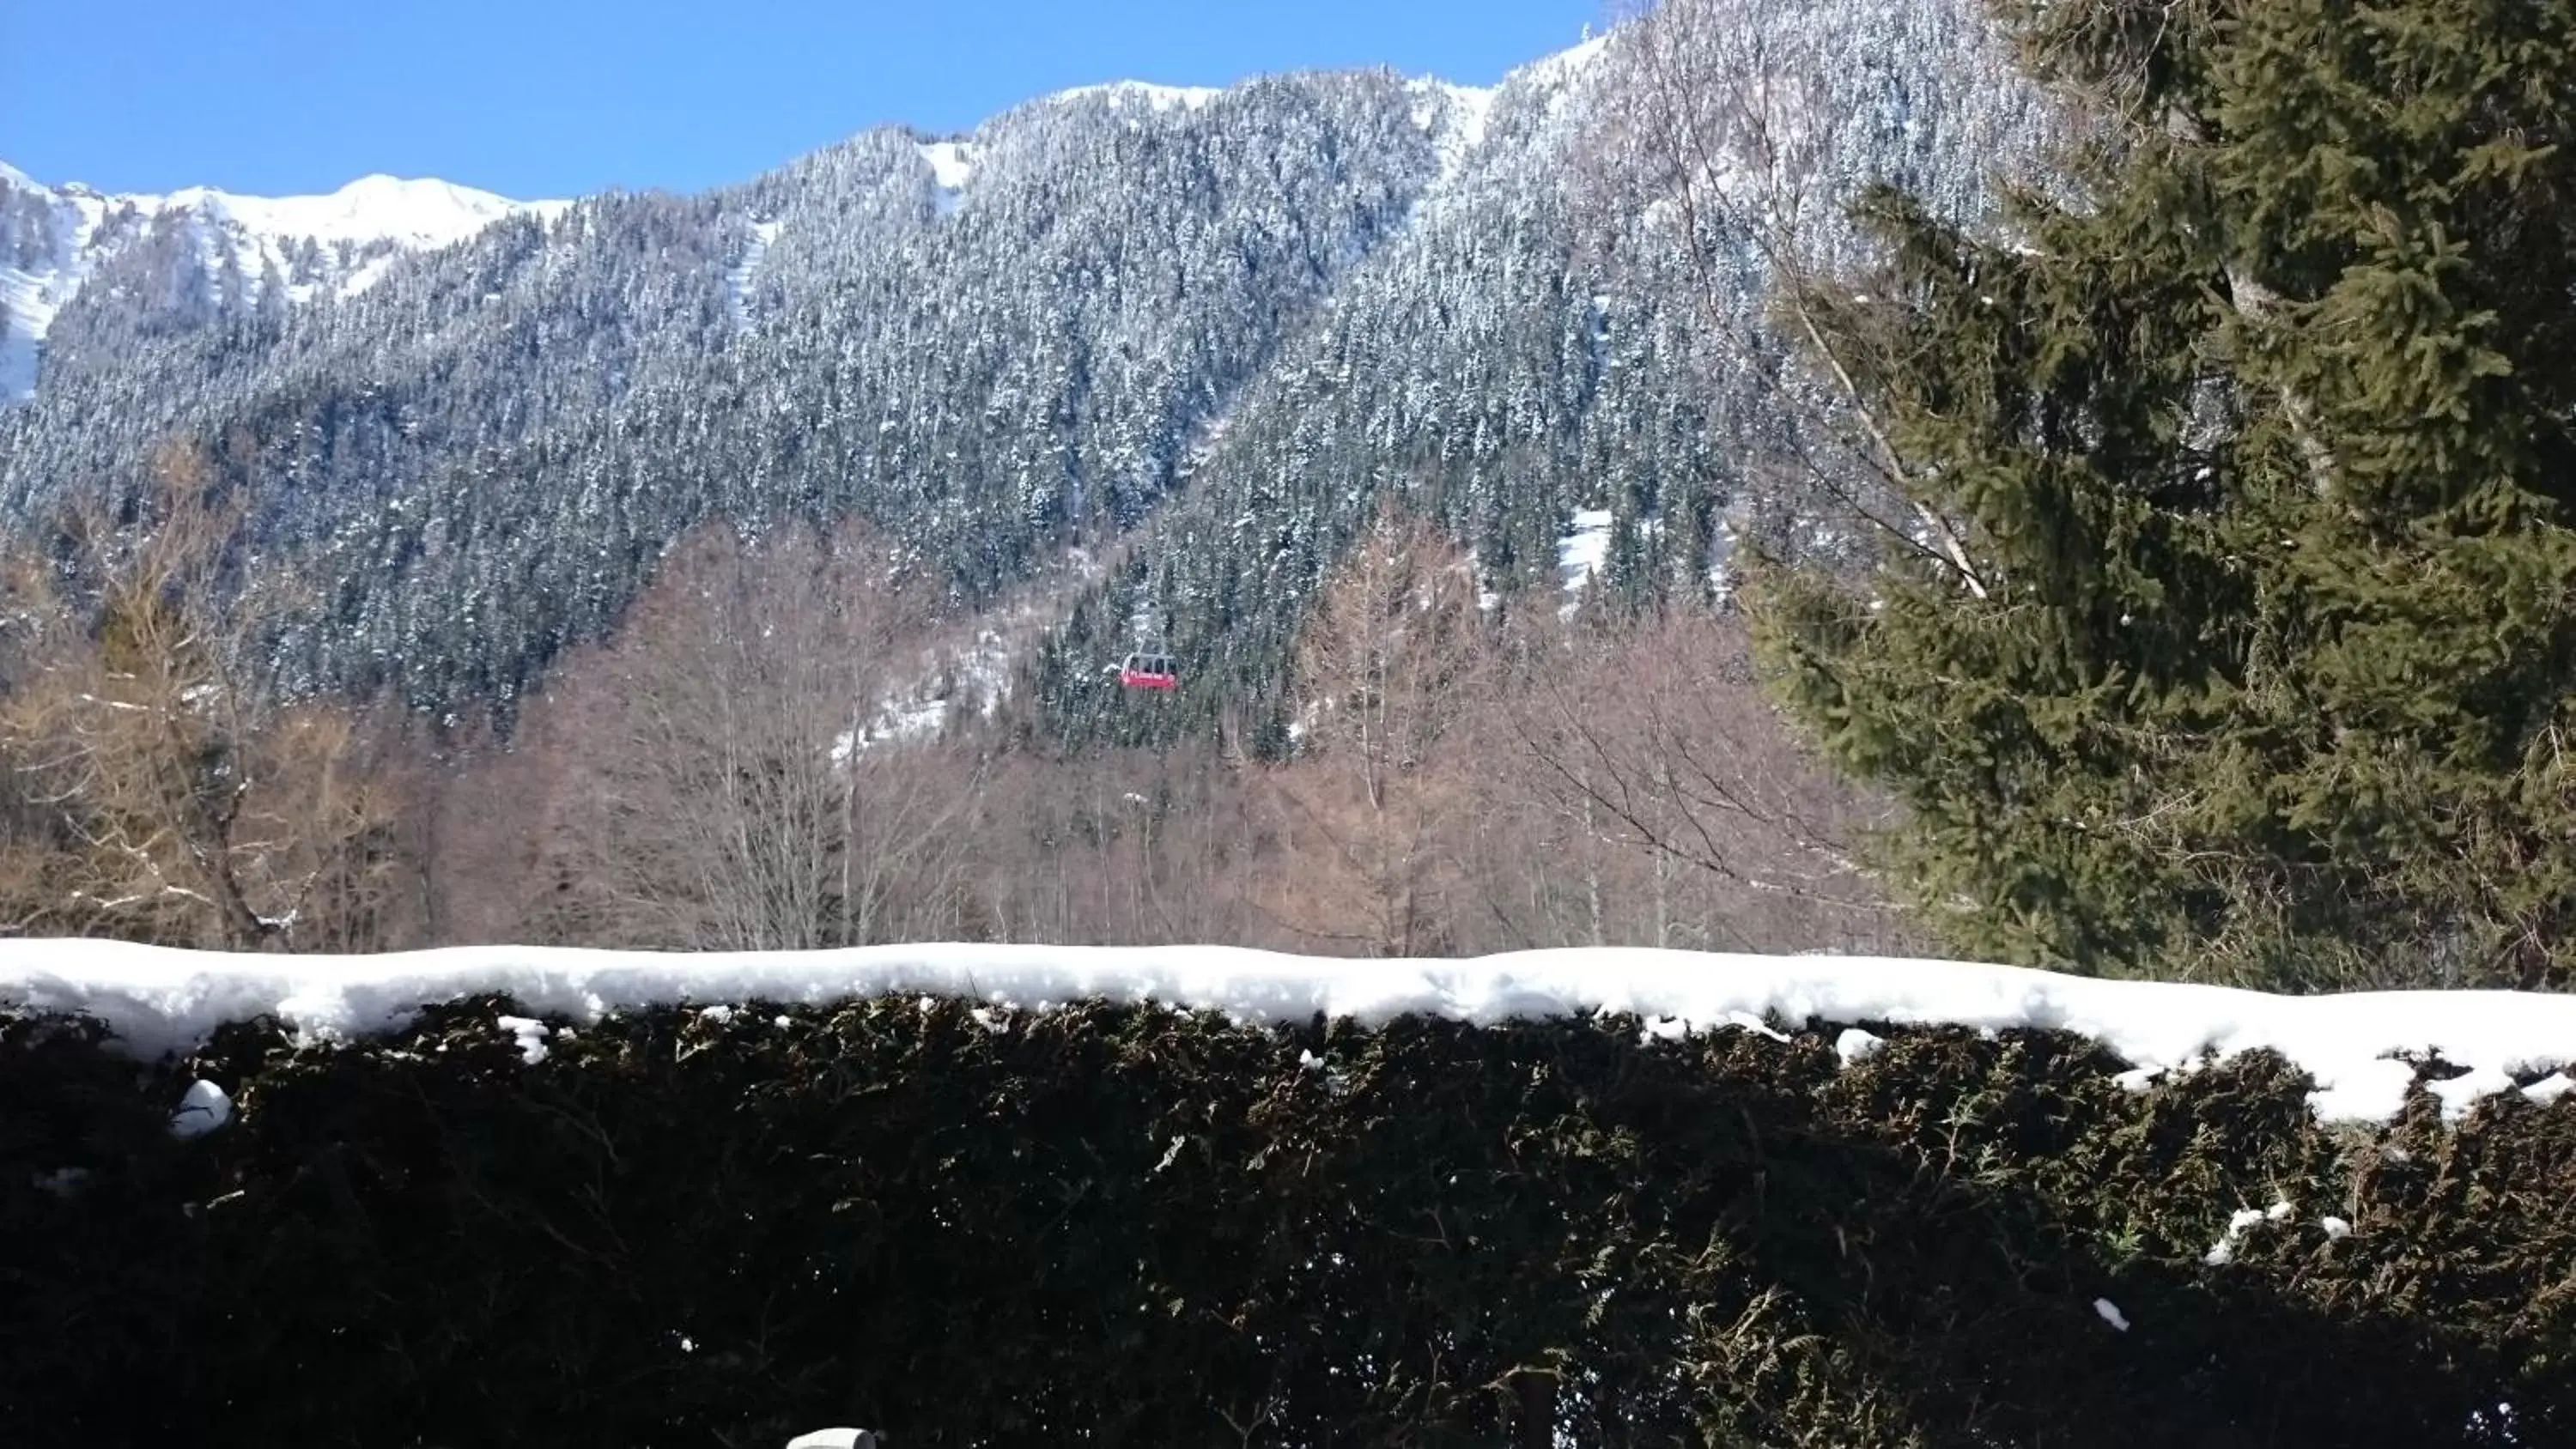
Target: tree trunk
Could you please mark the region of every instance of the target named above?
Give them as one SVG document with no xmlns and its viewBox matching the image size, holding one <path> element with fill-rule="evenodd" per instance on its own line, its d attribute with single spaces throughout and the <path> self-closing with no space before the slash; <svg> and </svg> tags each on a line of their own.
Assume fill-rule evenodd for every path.
<svg viewBox="0 0 2576 1449">
<path fill-rule="evenodd" d="M 1555 1449 L 1555 1386 L 1552 1377 L 1523 1371 L 1515 1380 L 1518 1402 L 1515 1442 L 1516 1449 Z"/>
</svg>

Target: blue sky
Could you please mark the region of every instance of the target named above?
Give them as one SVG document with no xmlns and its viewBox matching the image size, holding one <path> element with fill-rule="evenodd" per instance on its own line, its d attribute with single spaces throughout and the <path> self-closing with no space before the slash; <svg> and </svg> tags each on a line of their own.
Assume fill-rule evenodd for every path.
<svg viewBox="0 0 2576 1449">
<path fill-rule="evenodd" d="M 1221 84 L 1264 71 L 1379 64 L 1484 85 L 1515 65 L 1573 44 L 1609 13 L 1602 0 L 798 0 L 261 0 L 246 5 L 174 0 L 0 0 L 0 157 L 41 181 L 83 180 L 110 191 L 164 191 L 195 183 L 266 194 L 326 191 L 368 172 L 436 176 L 522 198 L 579 194 L 612 186 L 690 190 L 743 178 L 858 130 L 889 121 L 954 131 L 1020 99 L 1078 84 L 1126 78 L 1177 84 Z"/>
</svg>

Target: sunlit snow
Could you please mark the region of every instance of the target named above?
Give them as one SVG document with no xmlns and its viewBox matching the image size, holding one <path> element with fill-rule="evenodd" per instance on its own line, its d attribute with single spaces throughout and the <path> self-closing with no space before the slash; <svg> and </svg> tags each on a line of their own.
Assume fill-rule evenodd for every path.
<svg viewBox="0 0 2576 1449">
<path fill-rule="evenodd" d="M 936 186 L 951 192 L 962 190 L 974 174 L 976 163 L 974 148 L 968 143 L 955 140 L 921 144 L 918 151 L 931 168 Z"/>
<path fill-rule="evenodd" d="M 1562 616 L 1571 617 L 1578 605 L 1578 599 L 1593 577 L 1601 571 L 1606 560 L 1613 515 L 1608 509 L 1582 509 L 1574 512 L 1570 532 L 1560 538 L 1558 552 L 1559 576 L 1568 598 L 1560 610 Z"/>
<path fill-rule="evenodd" d="M 546 1040 L 552 1030 L 545 1022 L 531 1018 L 503 1015 L 496 1019 L 498 1029 L 512 1036 L 526 1064 L 533 1065 L 544 1060 L 548 1051 Z"/>
<path fill-rule="evenodd" d="M 1882 1050 L 1885 1044 L 1883 1038 L 1860 1028 L 1848 1028 L 1841 1032 L 1836 1042 L 1837 1057 L 1847 1067 L 1869 1059 Z"/>
<path fill-rule="evenodd" d="M 2250 1229 L 2263 1223 L 2266 1219 L 2262 1210 L 2250 1209 L 2238 1209 L 2232 1214 L 2223 1234 L 2204 1255 L 2203 1262 L 2211 1267 L 2224 1266 L 2232 1262 L 2239 1243 Z"/>
<path fill-rule="evenodd" d="M 946 729 L 953 707 L 971 707 L 979 717 L 989 719 L 1009 692 L 1012 652 L 1000 631 L 980 629 L 972 645 L 956 651 L 926 651 L 922 659 L 922 677 L 901 692 L 883 699 L 875 716 L 859 728 L 841 731 L 830 744 L 830 758 L 835 768 L 846 764 L 853 756 L 877 745 L 937 739 Z"/>
<path fill-rule="evenodd" d="M 209 211 L 238 223 L 252 233 L 272 237 L 311 238 L 324 243 L 388 240 L 408 248 L 430 249 L 465 240 L 505 217 L 526 212 L 550 218 L 570 205 L 562 201 L 520 202 L 436 179 L 408 179 L 379 174 L 363 177 L 328 195 L 267 198 L 232 194 L 207 188 L 186 188 L 161 200 L 161 207 Z"/>
<path fill-rule="evenodd" d="M 780 223 L 775 220 L 752 222 L 742 254 L 726 277 L 725 286 L 728 310 L 738 328 L 748 329 L 754 320 L 750 302 L 751 290 L 763 262 L 780 229 Z"/>
<path fill-rule="evenodd" d="M 309 240 L 322 248 L 379 252 L 357 260 L 337 278 L 337 294 L 354 295 L 381 277 L 394 252 L 436 248 L 465 240 L 505 217 L 523 214 L 551 218 L 572 205 L 566 201 L 521 202 L 439 180 L 370 175 L 324 196 L 250 197 L 197 186 L 162 195 L 106 195 L 79 183 L 48 187 L 0 164 L 0 185 L 35 201 L 15 213 L 20 224 L 41 227 L 39 237 L 15 237 L 0 253 L 0 301 L 8 317 L 0 336 L 0 401 L 24 398 L 34 391 L 43 341 L 60 309 L 80 290 L 104 255 L 167 225 L 180 226 L 211 274 L 228 255 L 247 284 L 256 286 L 269 274 L 291 275 L 287 247 Z M 290 300 L 305 301 L 317 294 L 315 284 L 290 283 Z"/>
<path fill-rule="evenodd" d="M 1408 88 L 1415 100 L 1412 122 L 1432 139 L 1440 164 L 1440 181 L 1445 183 L 1459 175 L 1487 132 L 1496 94 L 1494 89 L 1462 86 L 1431 79 L 1414 80 Z"/>
<path fill-rule="evenodd" d="M 2563 1069 L 2576 1059 L 2576 996 L 2488 991 L 2415 991 L 2292 997 L 2192 984 L 2086 978 L 1997 965 L 1868 957 L 1733 955 L 1617 948 L 1537 951 L 1467 959 L 1347 960 L 1214 947 L 1110 948 L 926 944 L 816 953 L 674 954 L 483 947 L 364 957 L 219 955 L 98 941 L 0 941 L 0 1003 L 93 1015 L 146 1055 L 194 1046 L 221 1024 L 270 1014 L 288 1027 L 324 1037 L 392 1028 L 421 1004 L 483 994 L 509 995 L 527 1015 L 587 1022 L 614 1008 L 668 1002 L 822 1004 L 889 993 L 950 995 L 1005 1006 L 1098 999 L 1216 1010 L 1249 1022 L 1304 1022 L 1318 1014 L 1372 1025 L 1411 1013 L 1480 1023 L 1618 1012 L 1703 1034 L 1763 1021 L 2061 1029 L 2095 1039 L 2130 1063 L 2178 1071 L 2261 1047 L 2276 1051 L 2316 1079 L 2311 1105 L 2326 1121 L 2384 1121 L 2398 1112 L 2416 1075 L 2403 1053 L 2514 1075 Z M 2249 1208 L 2222 1246 L 2273 1214 Z"/>
<path fill-rule="evenodd" d="M 201 1079 L 190 1084 L 170 1120 L 170 1131 L 180 1138 L 194 1138 L 213 1132 L 229 1121 L 232 1114 L 232 1104 L 227 1093 L 216 1083 Z"/>
</svg>

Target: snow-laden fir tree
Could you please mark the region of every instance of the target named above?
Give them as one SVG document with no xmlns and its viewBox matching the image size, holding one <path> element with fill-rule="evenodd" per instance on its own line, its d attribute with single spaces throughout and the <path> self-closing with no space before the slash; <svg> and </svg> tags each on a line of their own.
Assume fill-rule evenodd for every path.
<svg viewBox="0 0 2576 1449">
<path fill-rule="evenodd" d="M 2576 516 L 2576 5 L 2566 0 L 2108 0 L 2078 5 L 2021 0 L 2008 8 L 2031 70 L 2094 118 L 2062 196 L 2019 195 L 2004 226 L 1972 236 L 1893 192 L 1864 204 L 1881 258 L 1868 277 L 1799 286 L 1783 304 L 1818 323 L 1823 363 L 1848 375 L 1871 450 L 1894 484 L 1928 510 L 1859 589 L 1786 570 L 1763 581 L 1768 651 L 1794 708 L 1845 767 L 1902 795 L 1910 818 L 1891 845 L 1960 949 L 2054 965 L 2308 986 L 2391 974 L 2467 984 L 2565 983 L 2576 967 Z"/>
</svg>

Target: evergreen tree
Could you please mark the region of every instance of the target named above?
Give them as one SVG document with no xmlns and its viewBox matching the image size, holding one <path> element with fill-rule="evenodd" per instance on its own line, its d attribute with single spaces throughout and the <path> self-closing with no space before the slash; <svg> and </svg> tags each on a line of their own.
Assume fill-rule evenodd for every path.
<svg viewBox="0 0 2576 1449">
<path fill-rule="evenodd" d="M 2080 5 L 2019 0 L 2009 8 L 2030 69 L 2095 120 L 2071 160 L 2072 187 L 2018 194 L 1994 234 L 1962 231 L 1903 194 L 1873 193 L 1862 213 L 1880 247 L 1873 277 L 1784 293 L 1850 391 L 1875 460 L 1924 520 L 1859 587 L 1785 569 L 1760 580 L 1767 650 L 1792 706 L 1847 769 L 1890 788 L 1910 809 L 1894 850 L 1959 948 L 2048 965 L 2299 985 L 2360 981 L 2537 985 L 2576 975 L 2576 776 L 2563 757 L 2576 708 L 2576 93 L 2576 5 L 2567 0 L 2118 0 Z"/>
</svg>

